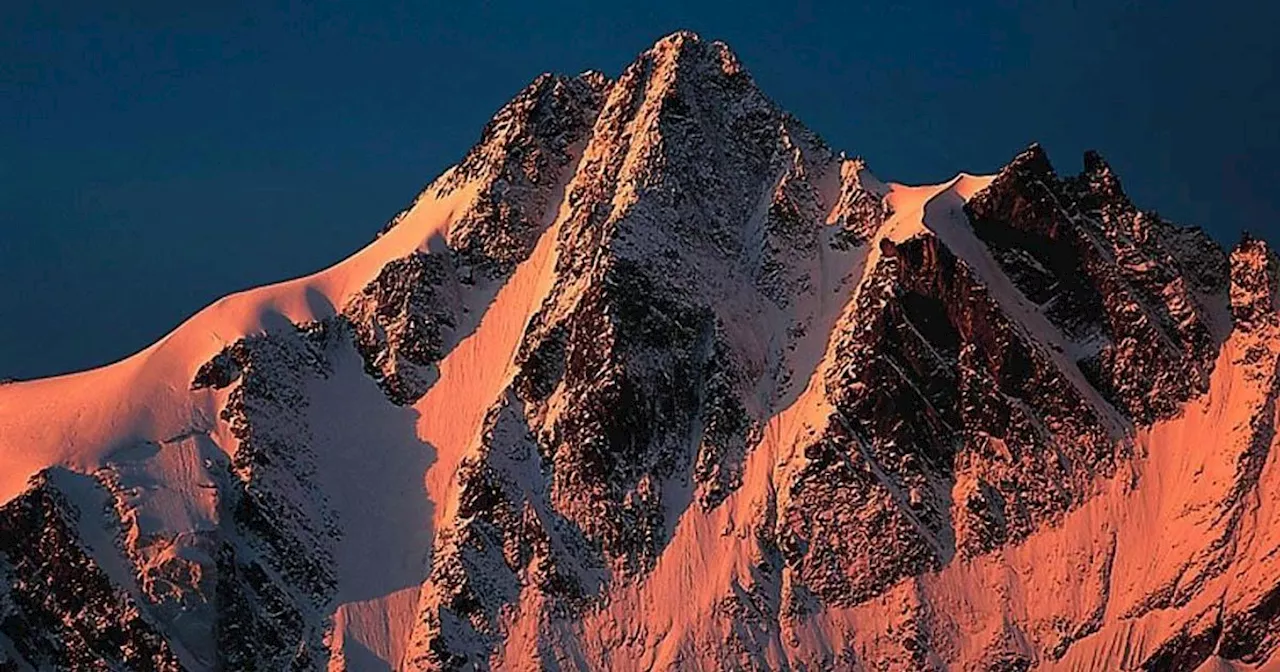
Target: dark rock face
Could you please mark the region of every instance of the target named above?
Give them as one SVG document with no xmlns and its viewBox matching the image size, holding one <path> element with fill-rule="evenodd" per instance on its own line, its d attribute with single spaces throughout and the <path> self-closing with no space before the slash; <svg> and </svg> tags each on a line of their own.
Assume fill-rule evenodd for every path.
<svg viewBox="0 0 1280 672">
<path fill-rule="evenodd" d="M 1205 614 L 1197 627 L 1188 626 L 1162 645 L 1143 662 L 1140 669 L 1153 672 L 1192 672 L 1198 669 L 1214 652 L 1221 634 L 1221 624 L 1211 620 L 1213 616 Z"/>
<path fill-rule="evenodd" d="M 460 469 L 459 524 L 442 536 L 431 581 L 442 597 L 420 615 L 425 667 L 481 666 L 500 639 L 499 614 L 532 587 L 570 615 L 595 593 L 571 577 L 611 569 L 611 582 L 647 573 L 669 539 L 674 482 L 697 483 L 696 502 L 711 511 L 741 484 L 741 467 L 763 420 L 746 409 L 747 392 L 756 384 L 715 300 L 707 259 L 743 259 L 737 269 L 765 300 L 782 309 L 813 290 L 806 268 L 825 244 L 816 233 L 824 212 L 815 177 L 834 158 L 764 99 L 718 46 L 677 37 L 637 60 L 607 92 L 567 198 L 571 208 L 559 233 L 556 281 L 522 340 L 513 385 L 486 424 L 484 447 Z M 736 624 L 742 656 L 753 647 L 751 621 L 799 617 L 828 605 L 854 605 L 878 596 L 903 579 L 1018 542 L 1079 504 L 1131 454 L 1126 422 L 1148 423 L 1205 390 L 1218 345 L 1212 313 L 1227 288 L 1226 257 L 1200 232 L 1186 232 L 1132 207 L 1105 162 L 1091 154 L 1081 177 L 1059 180 L 1038 148 L 1019 157 L 965 209 L 976 232 L 1014 284 L 1061 332 L 1071 351 L 1055 352 L 1016 322 L 968 264 L 930 234 L 885 246 L 836 343 L 825 394 L 836 411 L 766 515 L 752 580 L 720 607 Z M 861 184 L 859 162 L 846 162 L 832 214 L 842 225 L 834 249 L 864 245 L 891 214 L 873 184 Z M 1020 651 L 1012 629 L 1004 646 L 992 646 L 984 664 L 991 669 L 1029 669 L 1035 661 Z M 930 654 L 928 611 L 922 605 L 916 634 L 902 641 L 903 664 L 924 666 Z M 1062 650 L 1099 627 L 1100 614 L 1062 639 Z M 539 561 L 535 548 L 564 549 Z"/>
<path fill-rule="evenodd" d="M 452 282 L 453 270 L 446 256 L 424 253 L 416 253 L 387 264 L 378 275 L 348 306 L 345 312 L 355 334 L 357 348 L 365 362 L 366 369 L 393 402 L 402 405 L 411 404 L 424 394 L 434 379 L 433 365 L 442 358 L 452 330 L 455 326 L 456 283 Z"/>
<path fill-rule="evenodd" d="M 0 633 L 7 637 L 24 663 L 41 669 L 86 670 L 132 669 L 181 671 L 180 663 L 167 642 L 127 594 L 113 584 L 81 543 L 75 526 L 80 514 L 43 475 L 21 496 L 0 508 Z M 18 670 L 18 661 L 9 660 L 7 664 Z"/>
<path fill-rule="evenodd" d="M 240 384 L 233 390 L 222 414 L 239 443 L 229 467 L 243 488 L 233 506 L 235 520 L 246 534 L 260 536 L 280 565 L 275 568 L 321 604 L 335 583 L 323 539 L 331 534 L 323 500 L 314 483 L 314 459 L 310 452 L 310 437 L 302 415 L 307 403 L 302 379 L 307 375 L 322 376 L 328 372 L 323 352 L 324 327 L 285 336 L 248 339 L 237 344 L 245 352 Z M 301 539 L 277 531 L 295 527 Z"/>
<path fill-rule="evenodd" d="M 329 370 L 326 352 L 336 338 L 351 338 L 344 322 L 337 320 L 282 333 L 271 333 L 238 341 L 201 368 L 193 385 L 234 385 L 220 416 L 239 443 L 230 460 L 222 494 L 227 517 L 234 525 L 215 552 L 217 579 L 217 621 L 215 628 L 220 660 L 234 669 L 311 669 L 328 657 L 321 630 L 315 628 L 308 615 L 326 608 L 336 589 L 332 546 L 339 533 L 324 496 L 314 482 L 314 459 L 306 416 L 308 377 L 325 377 Z"/>
<path fill-rule="evenodd" d="M 517 373 L 504 401 L 493 409 L 482 449 L 461 469 L 460 526 L 443 536 L 431 582 L 447 596 L 421 616 L 432 666 L 483 664 L 494 641 L 497 612 L 531 587 L 541 597 L 543 614 L 575 614 L 598 591 L 604 576 L 619 582 L 646 572 L 662 551 L 674 522 L 668 512 L 690 505 L 672 494 L 671 484 L 697 484 L 699 504 L 711 509 L 740 484 L 743 463 L 756 423 L 742 401 L 752 384 L 707 285 L 722 283 L 721 259 L 745 258 L 749 263 L 727 270 L 737 282 L 757 287 L 762 300 L 782 306 L 810 289 L 799 261 L 817 256 L 819 205 L 814 179 L 831 158 L 812 136 L 764 98 L 723 45 L 678 34 L 640 57 L 609 90 L 565 199 L 570 208 L 559 230 L 556 282 L 530 322 L 516 358 Z M 516 483 L 537 484 L 534 492 L 520 492 Z"/>
<path fill-rule="evenodd" d="M 1238 660 L 1248 664 L 1260 664 L 1266 661 L 1271 653 L 1280 645 L 1280 584 L 1263 596 L 1256 604 L 1246 610 L 1228 615 L 1221 626 L 1222 634 L 1218 649 L 1220 656 L 1230 660 Z"/>
<path fill-rule="evenodd" d="M 667 541 L 665 481 L 694 479 L 705 486 L 699 499 L 711 507 L 736 486 L 752 423 L 740 400 L 751 382 L 743 375 L 707 287 L 726 283 L 723 272 L 757 287 L 762 295 L 780 306 L 807 290 L 804 269 L 795 261 L 817 255 L 818 200 L 811 176 L 831 158 L 810 134 L 765 99 L 725 46 L 678 33 L 641 56 L 618 80 L 606 98 L 567 200 L 573 207 L 560 232 L 557 281 L 547 301 L 531 323 L 522 345 L 517 390 L 525 404 L 541 455 L 551 471 L 552 502 L 625 574 L 645 571 Z M 745 259 L 747 265 L 724 269 L 724 259 Z"/>
<path fill-rule="evenodd" d="M 431 532 L 406 661 L 413 669 L 487 669 L 519 617 L 537 629 L 536 666 L 592 664 L 546 632 L 575 629 L 662 568 L 682 517 L 732 516 L 730 534 L 748 550 L 710 614 L 727 625 L 714 648 L 727 668 L 766 669 L 784 662 L 801 626 L 833 611 L 898 599 L 900 611 L 881 651 L 832 646 L 813 667 L 934 669 L 946 652 L 946 615 L 930 604 L 924 574 L 990 558 L 1063 520 L 1134 458 L 1134 434 L 1205 394 L 1227 331 L 1252 336 L 1231 363 L 1263 391 L 1214 523 L 1217 536 L 1166 589 L 1140 600 L 1123 618 L 1187 606 L 1197 591 L 1227 571 L 1275 440 L 1280 264 L 1264 242 L 1246 238 L 1229 257 L 1201 231 L 1181 229 L 1133 206 L 1105 161 L 1090 152 L 1080 176 L 1060 178 L 1037 146 L 1020 155 L 963 207 L 973 250 L 922 223 L 919 233 L 889 236 L 887 193 L 858 160 L 844 160 L 762 95 L 726 46 L 679 32 L 640 56 L 614 83 L 597 74 L 540 77 L 497 113 L 472 151 L 426 193 L 466 195 L 445 235 L 388 264 L 332 318 L 242 338 L 200 366 L 189 386 L 219 400 L 227 453 L 205 461 L 218 512 L 216 528 L 181 538 L 116 540 L 124 573 L 103 570 L 76 528 L 80 515 L 47 475 L 0 512 L 0 668 L 177 669 L 192 654 L 182 637 L 157 625 L 193 612 L 210 615 L 214 669 L 314 670 L 328 666 L 339 591 L 335 555 L 343 527 L 317 480 L 316 440 L 308 417 L 315 383 L 333 375 L 337 350 L 350 342 L 390 403 L 411 407 L 437 382 L 439 362 L 483 320 L 470 310 L 488 304 L 543 237 L 555 236 L 555 266 L 514 350 L 514 368 L 458 461 Z M 1148 670 L 1194 670 L 1212 656 L 1263 664 L 1280 643 L 1280 588 L 1198 615 L 1134 662 Z M 1029 670 L 1101 631 L 1108 614 L 1106 601 L 1035 642 L 1010 615 L 969 661 L 975 669 Z M 819 418 L 789 454 L 753 453 L 807 374 L 794 353 L 802 345 L 827 348 L 812 370 Z M 129 484 L 106 468 L 93 476 L 109 498 L 108 519 L 123 530 Z M 1118 541 L 1099 544 L 1089 577 L 1109 585 Z M 195 561 L 170 567 L 151 562 L 149 544 L 165 542 Z M 187 603 L 151 586 L 167 580 L 201 594 Z M 842 280 L 825 275 L 835 254 L 850 262 Z M 750 467 L 763 454 L 778 463 Z"/>
<path fill-rule="evenodd" d="M 835 375 L 826 382 L 836 413 L 820 440 L 804 448 L 805 465 L 790 484 L 790 502 L 781 515 L 780 543 L 788 563 L 806 587 L 830 603 L 857 603 L 877 594 L 901 578 L 936 568 L 956 554 L 976 555 L 1021 538 L 1084 498 L 1094 475 L 1108 476 L 1114 469 L 1117 443 L 1089 400 L 1050 356 L 1013 324 L 968 267 L 931 235 L 922 235 L 895 246 L 892 256 L 884 256 L 861 294 L 849 323 L 856 326 L 837 341 Z"/>
<path fill-rule="evenodd" d="M 884 197 L 886 193 L 874 185 L 863 184 L 863 177 L 866 170 L 866 164 L 861 158 L 844 161 L 841 166 L 841 180 L 840 193 L 833 213 L 839 216 L 841 231 L 836 240 L 837 246 L 841 248 L 861 245 L 874 235 L 891 213 Z"/>
<path fill-rule="evenodd" d="M 755 279 L 757 290 L 780 307 L 785 308 L 797 298 L 813 291 L 806 261 L 817 257 L 819 246 L 823 244 L 820 223 L 823 218 L 823 209 L 815 181 L 817 176 L 810 174 L 823 166 L 810 165 L 801 146 L 814 142 L 807 130 L 783 120 L 781 127 L 778 155 L 773 162 L 784 164 L 782 176 L 774 185 L 764 217 L 760 254 Z"/>
<path fill-rule="evenodd" d="M 659 482 L 688 463 L 687 444 L 695 418 L 705 338 L 710 328 L 710 314 L 676 301 L 662 302 L 648 273 L 626 263 L 614 267 L 602 292 L 592 292 L 571 318 L 570 336 L 594 334 L 594 347 L 569 350 L 562 382 L 566 411 L 545 429 L 543 451 L 554 472 L 553 487 L 564 513 L 600 544 L 607 555 L 636 563 L 629 569 L 636 572 L 655 557 L 664 540 Z M 604 317 L 612 312 L 617 322 Z"/>
<path fill-rule="evenodd" d="M 1238 327 L 1248 330 L 1256 330 L 1276 322 L 1277 307 L 1280 297 L 1277 286 L 1280 281 L 1280 266 L 1275 255 L 1264 241 L 1246 236 L 1232 252 L 1230 271 L 1231 284 L 1230 301 L 1232 318 Z"/>
<path fill-rule="evenodd" d="M 432 188 L 444 193 L 461 188 L 478 188 L 476 199 L 453 225 L 446 247 L 393 260 L 334 318 L 287 333 L 272 333 L 238 341 L 198 369 L 191 389 L 232 388 L 222 418 L 240 444 L 231 461 L 224 496 L 237 541 L 220 543 L 215 553 L 217 580 L 217 633 L 220 661 L 231 669 L 313 669 L 329 657 L 313 614 L 324 612 L 336 586 L 331 547 L 338 532 L 322 493 L 315 489 L 311 441 L 305 419 L 307 379 L 328 375 L 327 349 L 349 338 L 390 401 L 405 406 L 418 400 L 436 379 L 435 365 L 456 342 L 462 301 L 472 284 L 503 280 L 530 252 L 543 228 L 556 188 L 572 162 L 571 148 L 591 126 L 608 82 L 597 74 L 576 77 L 542 76 L 500 111 L 466 159 Z M 452 533 L 450 551 L 442 552 L 433 580 L 453 596 L 442 607 L 423 616 L 436 619 L 435 663 L 449 666 L 469 657 L 447 651 L 451 633 L 463 627 L 467 636 L 492 629 L 494 595 L 516 595 L 492 590 L 496 569 L 477 548 L 489 537 L 517 524 L 512 517 L 478 510 L 476 520 Z M 529 563 L 570 592 L 574 574 L 557 574 L 549 562 L 549 541 L 534 517 L 528 523 L 524 555 L 533 558 L 533 544 L 542 549 L 542 561 L 511 559 L 512 568 L 523 570 Z M 496 473 L 481 459 L 463 475 Z M 470 590 L 467 576 L 483 583 L 479 590 Z"/>
<path fill-rule="evenodd" d="M 573 78 L 547 73 L 537 78 L 499 110 L 483 130 L 481 137 L 462 160 L 422 194 L 445 195 L 471 184 L 477 190 L 476 199 L 451 230 L 448 243 L 458 258 L 458 265 L 488 272 L 497 278 L 510 272 L 515 265 L 529 254 L 543 226 L 544 213 L 551 204 L 551 196 L 573 158 L 571 149 L 590 132 L 602 99 L 610 86 L 609 80 L 598 72 L 587 72 Z M 402 222 L 413 204 L 384 227 L 383 234 Z"/>
<path fill-rule="evenodd" d="M 459 467 L 458 522 L 440 535 L 430 582 L 437 596 L 421 615 L 415 642 L 426 655 L 412 663 L 421 667 L 452 669 L 486 667 L 491 651 L 502 635 L 499 623 L 503 608 L 518 602 L 522 592 L 529 588 L 541 596 L 541 608 L 551 617 L 566 618 L 579 613 L 599 587 L 592 574 L 599 569 L 599 548 L 588 543 L 578 528 L 552 508 L 542 462 L 517 398 L 509 394 L 486 418 L 482 449 Z"/>
<path fill-rule="evenodd" d="M 699 501 L 704 510 L 713 509 L 741 485 L 744 465 L 750 442 L 757 437 L 755 420 L 744 406 L 741 390 L 747 389 L 748 378 L 735 361 L 723 329 L 718 326 L 712 336 L 712 351 L 702 371 L 703 385 L 701 403 L 702 434 L 693 471 L 693 479 L 703 486 L 698 495 Z"/>
<path fill-rule="evenodd" d="M 1180 229 L 1151 214 L 1138 211 L 1128 200 L 1111 170 L 1095 153 L 1086 156 L 1084 173 L 1072 179 L 1058 179 L 1042 150 L 1035 145 L 1005 168 L 988 189 L 965 205 L 973 227 L 1020 290 L 1078 345 L 1078 366 L 1115 405 L 1141 424 L 1173 414 L 1183 401 L 1206 390 L 1217 348 L 1205 295 L 1218 296 L 1226 290 L 1226 256 L 1202 231 Z"/>
<path fill-rule="evenodd" d="M 597 72 L 570 78 L 545 73 L 503 107 L 486 127 L 481 138 L 460 163 L 427 190 L 441 196 L 460 189 L 476 189 L 475 199 L 456 215 L 443 246 L 392 261 L 342 310 L 357 334 L 357 346 L 369 370 L 393 402 L 406 406 L 420 399 L 434 381 L 434 366 L 456 342 L 455 328 L 463 321 L 462 304 L 469 287 L 505 280 L 518 263 L 526 259 L 555 212 L 562 182 L 568 178 L 574 160 L 573 149 L 590 131 L 610 82 Z"/>
<path fill-rule="evenodd" d="M 498 112 L 486 127 L 479 142 L 449 176 L 450 182 L 480 179 L 482 186 L 476 202 L 453 226 L 448 241 L 462 265 L 468 265 L 497 277 L 509 274 L 516 264 L 528 256 L 545 225 L 547 209 L 555 206 L 551 196 L 573 159 L 570 149 L 590 131 L 609 83 L 605 76 L 592 72 L 571 78 L 544 73 Z"/>
</svg>

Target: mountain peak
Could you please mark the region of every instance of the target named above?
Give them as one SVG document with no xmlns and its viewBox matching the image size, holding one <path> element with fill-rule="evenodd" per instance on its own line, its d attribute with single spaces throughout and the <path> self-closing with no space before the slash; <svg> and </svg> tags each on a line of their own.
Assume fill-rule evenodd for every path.
<svg viewBox="0 0 1280 672">
<path fill-rule="evenodd" d="M 1096 150 L 1090 149 L 1084 152 L 1083 161 L 1083 168 L 1085 173 L 1099 175 L 1108 175 L 1112 172 L 1109 163 Z"/>
<path fill-rule="evenodd" d="M 1054 169 L 1046 151 L 1040 143 L 1034 142 L 1018 154 L 1000 171 L 998 179 L 1008 175 L 1041 179 L 1055 175 Z"/>
<path fill-rule="evenodd" d="M 1277 312 L 1280 308 L 1280 260 L 1270 245 L 1246 232 L 1231 252 L 1230 261 L 1231 288 L 1230 293 L 1233 318 L 1242 326 L 1252 328 L 1260 321 L 1276 323 Z"/>
<path fill-rule="evenodd" d="M 725 59 L 736 62 L 737 58 L 733 51 L 725 42 L 718 40 L 706 40 L 695 32 L 687 30 L 677 30 L 659 39 L 648 49 L 643 53 L 670 59 L 674 59 L 687 54 L 697 57 L 714 57 L 718 59 Z"/>
<path fill-rule="evenodd" d="M 685 29 L 679 29 L 660 38 L 652 45 L 648 51 L 659 53 L 674 51 L 679 51 L 687 45 L 703 43 L 700 35 L 693 31 Z"/>
<path fill-rule="evenodd" d="M 633 66 L 652 68 L 651 82 L 668 83 L 678 78 L 708 76 L 729 78 L 741 82 L 750 82 L 750 77 L 736 55 L 726 43 L 716 40 L 708 42 L 692 31 L 683 30 L 675 32 L 660 39 L 651 47 L 639 55 Z"/>
<path fill-rule="evenodd" d="M 1101 156 L 1087 152 L 1080 175 L 1059 177 L 1039 143 L 1026 148 L 995 176 L 963 176 L 932 186 L 880 182 L 861 159 L 837 153 L 760 91 L 728 46 L 682 30 L 658 40 L 613 80 L 598 72 L 539 75 L 496 112 L 466 156 L 433 183 L 385 235 L 329 270 L 222 299 L 137 356 L 97 371 L 0 387 L 0 669 L 301 670 L 563 668 L 584 669 L 1203 669 L 1209 657 L 1265 667 L 1280 648 L 1276 427 L 1280 263 L 1266 243 L 1247 237 L 1229 257 L 1208 237 L 1136 209 Z"/>
</svg>

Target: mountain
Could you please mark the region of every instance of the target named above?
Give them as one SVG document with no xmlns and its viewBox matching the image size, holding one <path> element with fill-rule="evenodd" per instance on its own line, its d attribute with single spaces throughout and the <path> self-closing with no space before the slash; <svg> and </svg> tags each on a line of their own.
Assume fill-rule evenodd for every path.
<svg viewBox="0 0 1280 672">
<path fill-rule="evenodd" d="M 362 251 L 318 274 L 233 295 L 212 304 L 146 350 L 103 369 L 0 387 L 0 670 L 850 669 L 855 670 L 1242 670 L 1280 668 L 1280 466 L 1277 462 L 1280 261 L 1266 242 L 1247 237 L 1228 253 L 1200 230 L 1179 227 L 1133 205 L 1104 159 L 1090 152 L 1079 175 L 1060 176 L 1035 144 L 996 173 L 916 187 L 878 180 L 863 161 L 837 152 L 763 95 L 728 47 L 683 31 L 661 39 L 616 77 L 541 75 L 499 111 L 464 158 L 434 181 Z"/>
</svg>

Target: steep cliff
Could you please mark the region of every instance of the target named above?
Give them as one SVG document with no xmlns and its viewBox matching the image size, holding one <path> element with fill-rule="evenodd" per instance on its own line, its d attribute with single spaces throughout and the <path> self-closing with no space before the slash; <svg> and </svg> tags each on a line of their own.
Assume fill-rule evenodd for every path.
<svg viewBox="0 0 1280 672">
<path fill-rule="evenodd" d="M 1280 489 L 1273 452 L 1280 381 L 1280 260 L 1265 242 L 1248 237 L 1228 253 L 1200 230 L 1179 227 L 1133 205 L 1105 160 L 1089 152 L 1079 176 L 1060 176 L 1035 144 L 992 176 L 959 175 L 939 185 L 909 186 L 877 180 L 864 160 L 838 153 L 764 95 L 726 45 L 682 31 L 662 39 L 618 75 L 540 76 L 493 117 L 476 145 L 355 255 L 318 274 L 226 297 L 138 355 L 99 370 L 0 387 L 0 669 L 661 669 L 1240 670 L 1275 665 L 1280 636 Z"/>
</svg>

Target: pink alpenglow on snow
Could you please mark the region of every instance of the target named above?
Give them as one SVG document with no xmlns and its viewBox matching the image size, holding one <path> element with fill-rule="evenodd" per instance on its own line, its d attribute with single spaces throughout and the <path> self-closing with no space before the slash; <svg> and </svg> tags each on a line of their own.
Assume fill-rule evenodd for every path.
<svg viewBox="0 0 1280 672">
<path fill-rule="evenodd" d="M 1079 175 L 1061 177 L 1035 144 L 997 172 L 915 187 L 877 179 L 863 160 L 838 153 L 763 94 L 728 46 L 683 31 L 662 39 L 619 74 L 541 75 L 498 111 L 476 144 L 363 249 L 324 272 L 222 298 L 134 357 L 96 370 L 0 387 L 0 669 L 311 670 L 545 669 L 1152 670 L 1280 670 L 1280 478 L 1274 449 L 1280 388 L 1280 261 L 1265 242 L 1248 237 L 1232 250 L 1133 205 L 1103 158 L 1090 152 Z"/>
</svg>

